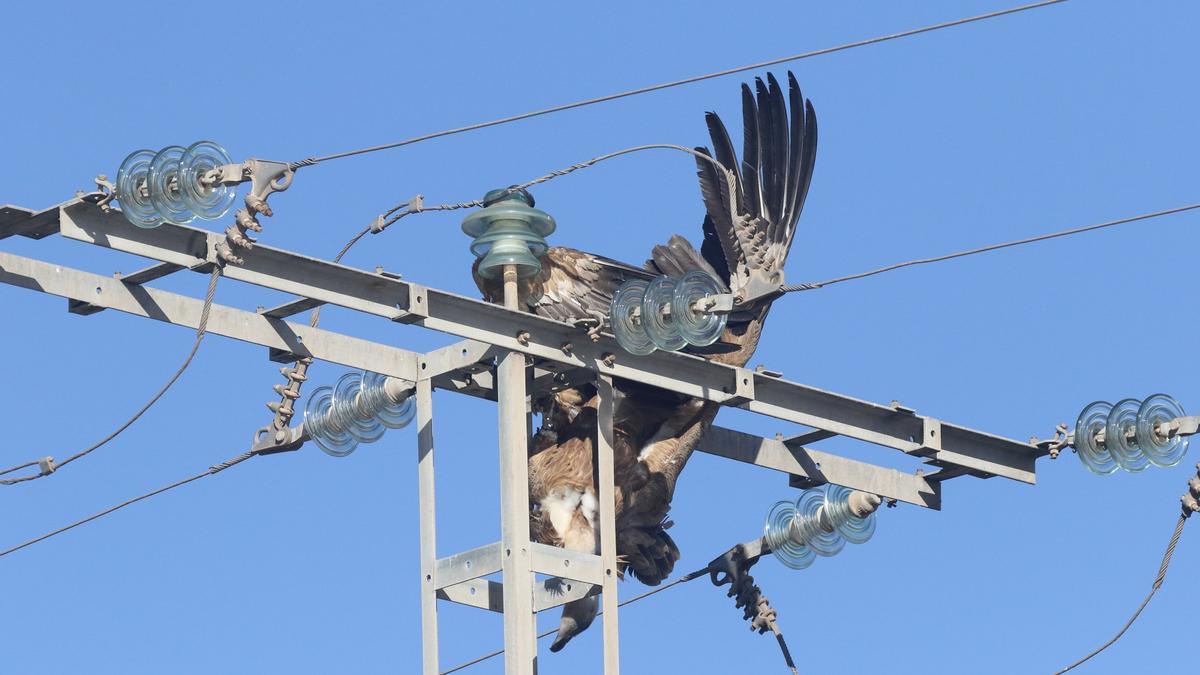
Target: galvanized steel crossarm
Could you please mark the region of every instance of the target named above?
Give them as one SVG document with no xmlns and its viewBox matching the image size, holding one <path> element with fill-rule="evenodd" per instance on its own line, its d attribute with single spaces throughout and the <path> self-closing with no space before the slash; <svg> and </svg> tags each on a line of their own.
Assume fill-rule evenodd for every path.
<svg viewBox="0 0 1200 675">
<path fill-rule="evenodd" d="M 227 267 L 225 277 L 490 344 L 500 349 L 522 352 L 537 359 L 635 381 L 884 446 L 921 457 L 934 465 L 963 467 L 981 475 L 997 475 L 1029 483 L 1035 482 L 1034 461 L 1045 452 L 1036 446 L 925 417 L 903 408 L 876 404 L 740 368 L 723 365 L 682 353 L 657 352 L 643 358 L 625 353 L 608 334 L 593 342 L 574 326 L 401 280 L 393 276 L 361 270 L 258 244 L 246 256 L 245 265 Z M 133 227 L 118 212 L 105 212 L 87 203 L 70 203 L 56 211 L 63 236 L 189 268 L 215 261 L 215 246 L 223 239 L 219 234 L 185 226 L 165 224 L 150 231 Z M 7 224 L 11 229 L 25 227 L 18 221 Z M 29 216 L 44 223 L 46 213 Z"/>
</svg>

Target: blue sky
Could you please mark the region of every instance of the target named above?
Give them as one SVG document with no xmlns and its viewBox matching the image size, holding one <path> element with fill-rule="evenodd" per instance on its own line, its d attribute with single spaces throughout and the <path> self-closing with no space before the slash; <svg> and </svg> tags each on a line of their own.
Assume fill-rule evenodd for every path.
<svg viewBox="0 0 1200 675">
<path fill-rule="evenodd" d="M 1007 2 L 901 2 L 532 4 L 437 3 L 133 4 L 22 3 L 4 11 L 1 201 L 40 209 L 66 199 L 135 149 L 216 139 L 236 156 L 296 160 L 997 9 Z M 819 162 L 787 271 L 791 281 L 817 280 L 913 258 L 1196 202 L 1196 5 L 1077 0 L 1051 8 L 792 64 L 821 121 Z M 413 673 L 419 661 L 415 439 L 410 427 L 338 461 L 315 449 L 258 459 L 0 560 L 0 634 L 6 673 Z M 1193 213 L 794 295 L 777 304 L 755 360 L 801 382 L 880 402 L 899 400 L 925 414 L 1015 438 L 1047 434 L 1089 402 L 1171 392 L 1191 411 L 1200 407 L 1189 350 L 1198 322 L 1190 310 L 1197 217 Z M 903 506 L 881 513 L 874 540 L 797 573 L 767 559 L 754 568 L 804 672 L 993 673 L 1046 672 L 1070 662 L 1112 635 L 1150 586 L 1196 452 L 1180 468 L 1096 478 L 1071 455 L 1039 463 L 1039 485 L 961 478 L 947 484 L 942 513 Z M 266 223 L 264 243 L 326 258 L 384 209 L 422 192 L 430 202 L 458 201 L 623 147 L 647 143 L 706 144 L 706 109 L 740 129 L 739 75 L 303 170 Z M 1 287 L 0 464 L 48 454 L 63 457 L 105 435 L 158 387 L 189 349 L 191 332 L 110 312 L 71 316 L 60 299 Z M 0 549 L 244 451 L 279 378 L 263 349 L 211 336 L 178 386 L 119 440 L 50 478 L 0 491 Z M 535 194 L 560 225 L 552 241 L 636 262 L 676 231 L 698 240 L 702 211 L 691 160 L 675 153 L 639 153 L 542 186 Z M 622 659 L 626 672 L 781 672 L 775 641 L 750 633 L 724 592 L 698 580 L 622 610 Z M 438 394 L 440 556 L 498 538 L 494 407 Z M 673 508 L 682 574 L 759 531 L 768 506 L 795 494 L 778 474 L 697 455 L 683 475 Z M 1160 672 L 1184 662 L 1200 590 L 1192 583 L 1200 550 L 1186 531 L 1164 589 L 1124 640 L 1087 668 L 1096 673 Z M 355 248 L 345 262 L 368 269 L 380 264 L 420 283 L 473 294 L 459 213 L 419 215 Z M 500 645 L 500 616 L 442 604 L 442 665 L 451 666 Z M 7 240 L 3 250 L 104 273 L 134 270 L 143 262 L 75 242 Z M 451 337 L 330 310 L 322 325 L 419 351 L 450 343 Z M 543 649 L 542 673 L 597 672 L 601 631 L 592 629 L 556 656 Z M 833 440 L 820 447 L 901 469 L 919 466 L 892 450 Z M 279 296 L 230 282 L 218 288 L 217 301 L 252 309 Z M 725 410 L 718 423 L 765 435 L 795 431 L 784 423 Z M 159 286 L 200 295 L 201 275 L 174 275 Z M 333 382 L 345 369 L 319 363 L 309 386 Z M 466 672 L 500 673 L 500 659 Z M 646 590 L 629 581 L 622 597 Z"/>
</svg>

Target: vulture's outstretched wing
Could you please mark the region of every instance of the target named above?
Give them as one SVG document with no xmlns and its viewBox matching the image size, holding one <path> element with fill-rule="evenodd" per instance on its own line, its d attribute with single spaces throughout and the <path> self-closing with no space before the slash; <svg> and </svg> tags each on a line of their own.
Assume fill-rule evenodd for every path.
<svg viewBox="0 0 1200 675">
<path fill-rule="evenodd" d="M 544 317 L 569 323 L 583 320 L 607 317 L 613 295 L 619 286 L 627 280 L 636 278 L 651 279 L 654 273 L 609 258 L 565 247 L 550 247 L 542 260 L 542 268 L 537 275 L 519 282 L 520 295 L 529 311 Z M 502 284 L 494 280 L 487 280 L 476 274 L 475 279 L 486 301 L 503 303 Z"/>
<path fill-rule="evenodd" d="M 787 103 L 778 81 L 769 73 L 766 82 L 756 77 L 754 93 L 747 84 L 742 84 L 743 140 L 742 162 L 738 162 L 729 134 L 719 116 L 712 112 L 705 114 L 714 150 L 700 147 L 697 151 L 712 156 L 735 175 L 737 184 L 735 203 L 738 220 L 731 223 L 727 183 L 716 167 L 704 160 L 697 160 L 701 192 L 707 213 L 703 226 L 704 239 L 700 252 L 722 278 L 731 281 L 751 268 L 770 272 L 783 269 L 812 178 L 817 144 L 817 122 L 812 103 L 804 99 L 793 74 L 789 71 Z"/>
</svg>

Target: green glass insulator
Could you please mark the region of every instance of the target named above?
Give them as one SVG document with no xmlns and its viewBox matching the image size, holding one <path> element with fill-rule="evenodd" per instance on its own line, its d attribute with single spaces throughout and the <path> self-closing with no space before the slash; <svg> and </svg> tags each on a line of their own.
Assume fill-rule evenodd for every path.
<svg viewBox="0 0 1200 675">
<path fill-rule="evenodd" d="M 510 192 L 506 189 L 491 190 L 484 198 L 485 207 L 464 219 L 462 226 L 463 232 L 474 238 L 469 248 L 473 254 L 482 259 L 478 267 L 479 274 L 486 278 L 498 278 L 506 265 L 514 265 L 520 278 L 535 276 L 542 269 L 538 258 L 546 253 L 548 246 L 545 237 L 555 231 L 556 223 L 550 215 L 533 207 L 534 198 L 525 190 Z"/>
</svg>

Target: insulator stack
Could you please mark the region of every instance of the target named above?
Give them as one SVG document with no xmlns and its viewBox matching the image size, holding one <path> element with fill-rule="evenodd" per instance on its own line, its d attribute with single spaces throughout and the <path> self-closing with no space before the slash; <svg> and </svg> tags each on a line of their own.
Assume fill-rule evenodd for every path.
<svg viewBox="0 0 1200 675">
<path fill-rule="evenodd" d="M 548 214 L 533 207 L 536 201 L 527 190 L 496 189 L 487 193 L 483 200 L 484 208 L 468 216 L 462 223 L 463 232 L 474 238 L 469 250 L 479 259 L 478 272 L 483 278 L 497 279 L 508 265 L 515 265 L 519 279 L 535 276 L 541 269 L 539 258 L 547 253 L 548 245 L 544 238 L 556 230 L 555 220 Z"/>
<path fill-rule="evenodd" d="M 1188 441 L 1171 422 L 1186 415 L 1177 400 L 1166 394 L 1155 394 L 1142 401 L 1127 398 L 1114 405 L 1104 401 L 1093 402 L 1084 408 L 1077 420 L 1072 443 L 1080 459 L 1087 468 L 1098 475 L 1108 475 L 1120 469 L 1130 472 L 1140 472 L 1150 465 L 1165 467 L 1175 466 L 1183 459 L 1188 447 Z"/>
<path fill-rule="evenodd" d="M 650 281 L 635 279 L 624 282 L 614 294 L 610 309 L 610 322 L 614 336 L 623 349 L 635 355 L 648 355 L 656 350 L 675 351 L 687 345 L 706 346 L 718 340 L 726 325 L 728 315 L 709 311 L 712 298 L 722 292 L 716 280 L 703 270 L 692 270 L 679 277 L 660 276 Z"/>
<path fill-rule="evenodd" d="M 123 161 L 118 171 L 115 187 L 115 196 L 126 219 L 137 227 L 154 228 L 163 223 L 186 224 L 197 218 L 209 220 L 220 218 L 228 211 L 235 197 L 235 188 L 219 183 L 212 173 L 221 166 L 232 164 L 229 154 L 219 145 L 210 141 L 200 141 L 188 147 L 169 146 L 157 152 L 144 149 L 133 152 Z"/>
<path fill-rule="evenodd" d="M 342 376 L 333 387 L 323 386 L 313 391 L 305 404 L 304 427 L 306 432 L 325 453 L 337 457 L 343 457 L 354 451 L 359 443 L 371 443 L 379 440 L 388 429 L 402 428 L 410 424 L 415 414 L 412 398 L 413 383 L 370 372 L 351 372 Z"/>
<path fill-rule="evenodd" d="M 803 569 L 809 567 L 818 555 L 827 557 L 835 555 L 843 549 L 846 542 L 857 544 L 865 543 L 872 537 L 875 529 L 875 513 L 882 500 L 878 496 L 860 491 L 853 491 L 841 486 L 831 485 L 804 491 L 796 502 L 780 501 L 771 507 L 764 528 L 764 537 L 778 561 L 793 569 Z"/>
</svg>

